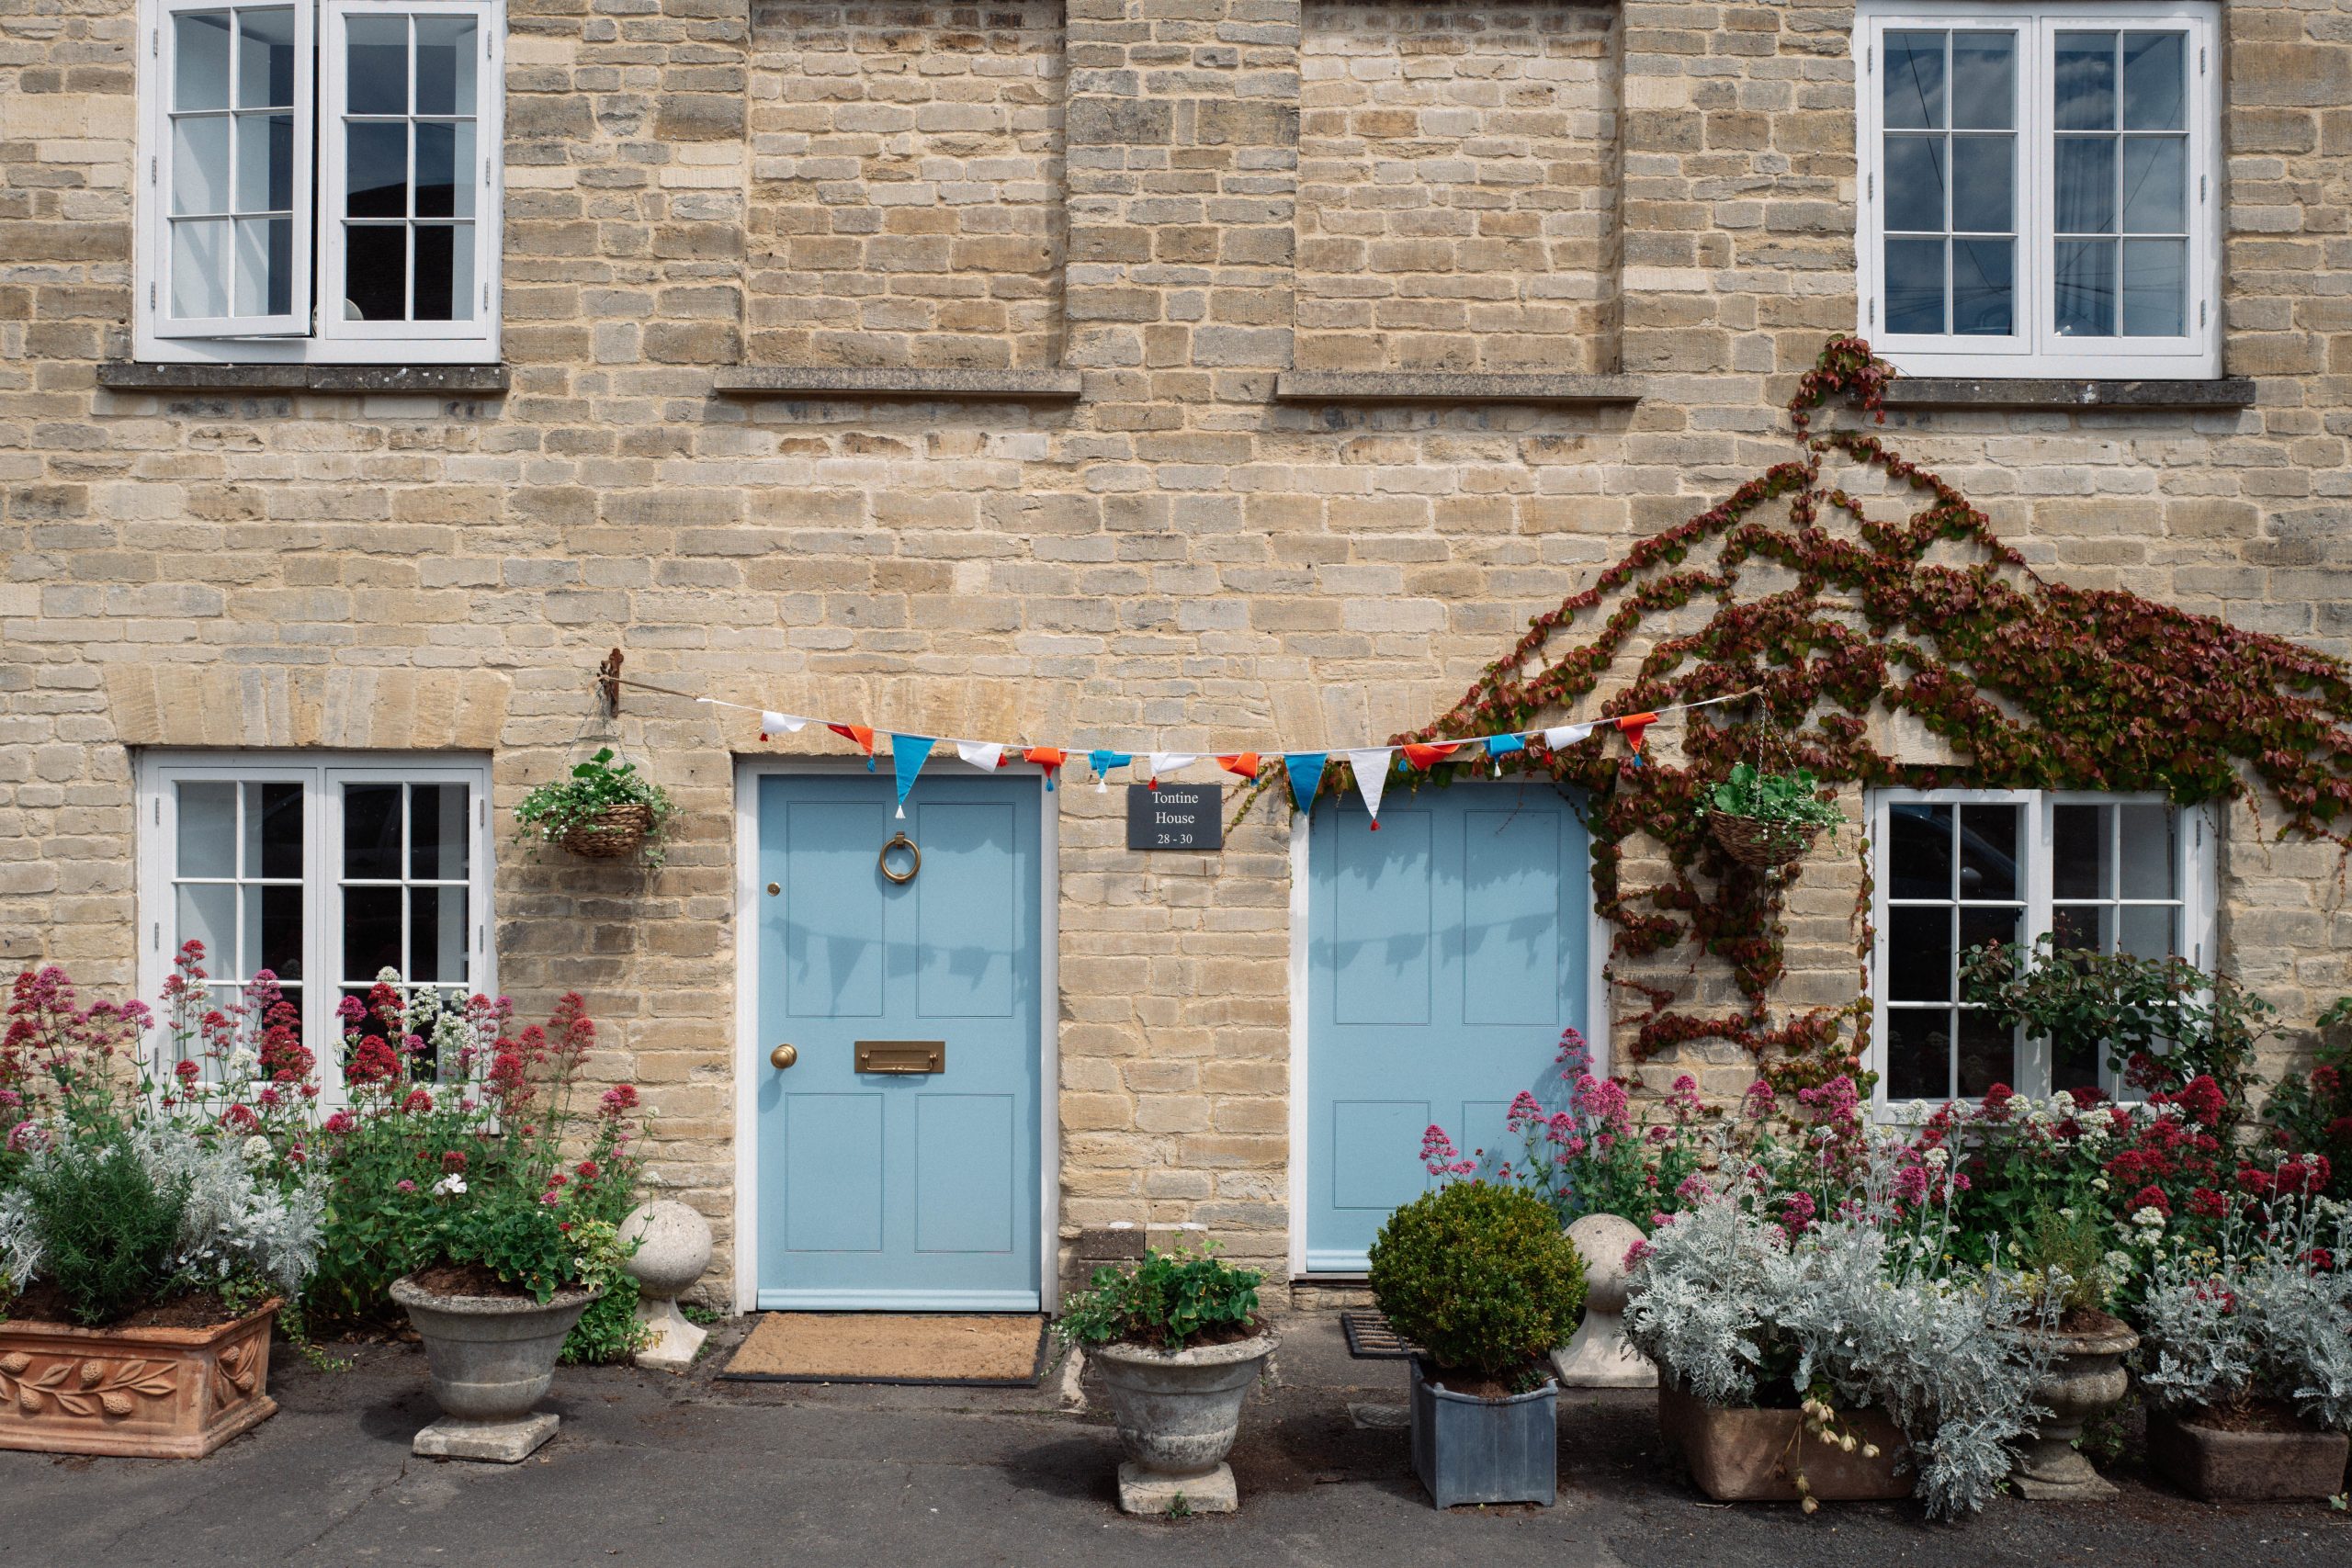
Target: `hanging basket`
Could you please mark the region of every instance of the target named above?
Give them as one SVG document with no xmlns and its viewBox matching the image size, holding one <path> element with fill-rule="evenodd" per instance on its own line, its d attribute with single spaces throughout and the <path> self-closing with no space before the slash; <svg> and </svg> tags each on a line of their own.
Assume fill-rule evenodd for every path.
<svg viewBox="0 0 2352 1568">
<path fill-rule="evenodd" d="M 1822 829 L 1787 821 L 1735 816 L 1719 810 L 1710 810 L 1707 816 L 1713 835 L 1724 852 L 1742 864 L 1761 871 L 1776 871 L 1804 857 Z"/>
<path fill-rule="evenodd" d="M 643 804 L 625 804 L 605 807 L 565 830 L 556 841 L 572 854 L 593 859 L 615 859 L 633 856 L 639 852 L 654 824 L 652 809 Z"/>
</svg>

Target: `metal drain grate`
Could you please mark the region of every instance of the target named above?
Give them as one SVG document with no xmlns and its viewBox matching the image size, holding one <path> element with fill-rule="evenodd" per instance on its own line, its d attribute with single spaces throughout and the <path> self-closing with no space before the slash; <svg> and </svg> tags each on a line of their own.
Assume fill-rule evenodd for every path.
<svg viewBox="0 0 2352 1568">
<path fill-rule="evenodd" d="M 1379 1312 L 1351 1310 L 1340 1313 L 1341 1323 L 1351 1356 L 1357 1359 L 1408 1359 L 1416 1353 L 1416 1348 L 1397 1334 Z"/>
</svg>

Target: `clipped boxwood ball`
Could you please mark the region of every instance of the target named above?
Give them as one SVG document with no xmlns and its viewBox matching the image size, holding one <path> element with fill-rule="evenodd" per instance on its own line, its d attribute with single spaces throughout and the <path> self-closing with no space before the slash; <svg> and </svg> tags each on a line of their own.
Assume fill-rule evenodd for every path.
<svg viewBox="0 0 2352 1568">
<path fill-rule="evenodd" d="M 1498 1375 L 1527 1364 L 1567 1340 L 1577 1323 L 1586 1288 L 1581 1259 L 1561 1231 L 1552 1205 L 1518 1189 L 1464 1180 L 1433 1190 L 1392 1213 L 1371 1249 L 1369 1284 L 1380 1309 L 1398 1334 L 1421 1347 L 1440 1368 Z"/>
</svg>

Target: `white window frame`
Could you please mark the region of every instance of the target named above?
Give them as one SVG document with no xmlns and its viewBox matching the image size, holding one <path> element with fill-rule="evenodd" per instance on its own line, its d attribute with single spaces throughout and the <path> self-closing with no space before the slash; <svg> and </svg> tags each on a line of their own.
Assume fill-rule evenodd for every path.
<svg viewBox="0 0 2352 1568">
<path fill-rule="evenodd" d="M 294 312 L 277 317 L 189 320 L 170 318 L 168 216 L 174 15 L 231 8 L 236 0 L 141 0 L 138 101 L 139 149 L 134 184 L 134 357 L 142 363 L 487 364 L 501 357 L 505 0 L 294 0 L 297 26 L 295 253 Z M 350 16 L 370 14 L 468 16 L 478 17 L 482 56 L 477 63 L 474 319 L 456 321 L 357 322 L 343 320 L 343 289 L 319 286 L 341 276 L 345 144 L 338 130 L 345 89 L 341 29 Z"/>
<path fill-rule="evenodd" d="M 303 1041 L 316 1057 L 322 1107 L 345 1103 L 338 1049 L 343 1029 L 336 1010 L 344 990 L 342 838 L 343 785 L 353 784 L 463 784 L 470 794 L 467 877 L 469 931 L 465 933 L 469 993 L 498 994 L 493 950 L 490 761 L 430 752 L 405 757 L 385 754 L 161 750 L 141 754 L 136 773 L 139 995 L 153 1005 L 178 950 L 175 878 L 177 839 L 177 784 L 183 782 L 294 783 L 303 786 L 303 974 L 300 995 Z M 243 983 L 252 976 L 229 974 L 217 955 L 207 953 L 208 984 Z M 159 1052 L 170 1044 L 161 1012 L 151 1048 Z"/>
<path fill-rule="evenodd" d="M 1940 1099 L 1891 1099 L 1887 1090 L 1889 883 L 1890 807 L 1898 805 L 2016 805 L 2023 807 L 2018 898 L 2023 907 L 2020 941 L 2029 946 L 2052 926 L 2053 807 L 2065 805 L 2167 805 L 2176 810 L 2175 870 L 2181 910 L 2180 955 L 2210 975 L 2218 962 L 2218 818 L 2211 807 L 2179 807 L 2159 793 L 1974 789 L 1920 790 L 1879 788 L 1866 794 L 1871 888 L 1871 947 L 1865 974 L 1872 1032 L 1866 1065 L 1877 1075 L 1871 1106 L 1878 1121 L 1920 1121 L 1946 1101 Z M 2017 1091 L 2041 1098 L 2048 1093 L 2051 1066 L 2047 1041 L 2028 1036 L 2018 1043 Z M 2112 1094 L 2120 1088 L 2102 1065 L 2102 1081 Z"/>
<path fill-rule="evenodd" d="M 1975 0 L 1863 0 L 1857 12 L 1852 50 L 1859 70 L 1857 90 L 1857 329 L 1883 358 L 1911 375 L 1991 378 L 2217 378 L 2222 374 L 2220 288 L 2222 181 L 2218 9 L 2210 0 L 2066 0 L 2015 5 Z M 2063 338 L 2054 330 L 2049 296 L 2053 270 L 2051 69 L 2055 33 L 2086 26 L 2122 30 L 2182 26 L 2189 36 L 2187 132 L 2189 141 L 2188 334 L 2184 337 Z M 2016 333 L 2007 339 L 1894 333 L 1884 331 L 1882 86 L 1886 31 L 2014 31 L 2019 36 L 2017 130 L 2020 166 L 2017 191 Z"/>
</svg>

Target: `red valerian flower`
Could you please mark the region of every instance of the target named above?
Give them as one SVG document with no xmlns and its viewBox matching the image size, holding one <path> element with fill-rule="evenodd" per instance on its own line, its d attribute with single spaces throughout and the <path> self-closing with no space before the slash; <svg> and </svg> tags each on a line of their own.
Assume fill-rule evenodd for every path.
<svg viewBox="0 0 2352 1568">
<path fill-rule="evenodd" d="M 468 1168 L 469 1156 L 465 1151 L 453 1149 L 444 1152 L 440 1159 L 445 1171 L 455 1172 L 462 1172 Z"/>
<path fill-rule="evenodd" d="M 389 1084 L 399 1075 L 400 1064 L 397 1055 L 381 1036 L 372 1034 L 362 1037 L 345 1074 L 347 1081 L 357 1086 Z"/>
<path fill-rule="evenodd" d="M 639 1103 L 638 1093 L 633 1085 L 624 1083 L 607 1089 L 601 1098 L 600 1103 L 603 1113 L 608 1116 L 617 1116 L 636 1108 Z"/>
<path fill-rule="evenodd" d="M 356 1116 L 348 1110 L 338 1110 L 327 1118 L 324 1123 L 324 1130 L 328 1133 L 337 1134 L 348 1134 L 356 1129 L 357 1122 Z"/>
<path fill-rule="evenodd" d="M 429 1091 L 422 1088 L 413 1089 L 404 1100 L 401 1109 L 406 1113 L 430 1113 L 434 1109 L 434 1101 Z"/>
<path fill-rule="evenodd" d="M 2168 1218 L 2173 1214 L 2172 1201 L 2163 1190 L 2154 1185 L 2148 1185 L 2134 1195 L 2128 1205 L 2129 1212 L 2135 1213 L 2151 1207 Z"/>
</svg>

